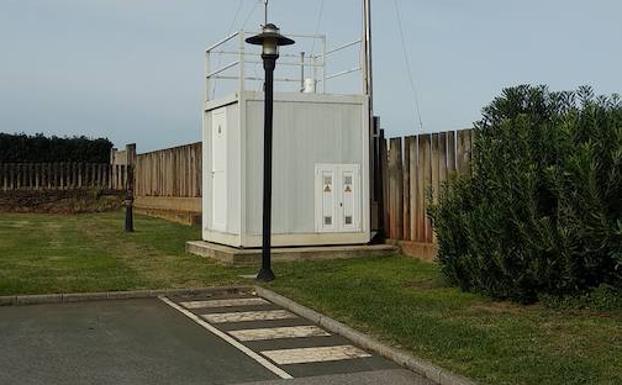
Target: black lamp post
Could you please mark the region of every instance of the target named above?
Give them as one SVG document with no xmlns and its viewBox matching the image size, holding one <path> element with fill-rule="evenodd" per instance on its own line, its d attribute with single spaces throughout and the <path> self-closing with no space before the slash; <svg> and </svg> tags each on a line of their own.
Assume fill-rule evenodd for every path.
<svg viewBox="0 0 622 385">
<path fill-rule="evenodd" d="M 246 40 L 247 43 L 262 46 L 262 56 L 265 73 L 265 79 L 264 88 L 265 92 L 264 113 L 264 167 L 263 204 L 262 267 L 258 274 L 257 279 L 261 281 L 268 282 L 274 280 L 275 276 L 271 268 L 271 217 L 272 173 L 273 109 L 274 70 L 276 65 L 276 61 L 279 57 L 279 46 L 285 46 L 294 44 L 294 41 L 280 34 L 279 28 L 273 24 L 266 24 L 263 28 L 263 32 Z"/>
<path fill-rule="evenodd" d="M 134 199 L 133 192 L 133 165 L 127 165 L 127 180 L 125 200 L 124 202 L 125 208 L 125 232 L 134 232 L 133 215 L 133 203 Z"/>
</svg>

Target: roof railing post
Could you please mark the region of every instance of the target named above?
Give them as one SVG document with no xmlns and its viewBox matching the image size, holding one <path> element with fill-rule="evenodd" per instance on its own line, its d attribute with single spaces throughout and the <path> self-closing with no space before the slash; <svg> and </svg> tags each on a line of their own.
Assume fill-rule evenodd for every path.
<svg viewBox="0 0 622 385">
<path fill-rule="evenodd" d="M 305 53 L 303 50 L 301 53 L 301 68 L 300 87 L 300 92 L 304 92 L 305 88 Z"/>
<path fill-rule="evenodd" d="M 245 51 L 245 32 L 240 30 L 239 34 L 240 38 L 239 43 L 240 41 L 239 56 L 239 96 L 245 91 L 245 62 L 246 58 Z"/>
<path fill-rule="evenodd" d="M 326 75 L 327 75 L 326 71 L 327 65 L 326 59 L 327 57 L 326 52 L 327 54 L 327 42 L 326 35 L 322 35 L 321 39 L 322 41 L 322 90 L 325 95 L 327 92 Z"/>
<path fill-rule="evenodd" d="M 210 59 L 211 51 L 207 50 L 205 54 L 205 58 L 204 73 L 205 82 L 204 101 L 207 102 L 210 100 L 210 80 L 209 73 L 211 72 L 210 63 Z"/>
</svg>

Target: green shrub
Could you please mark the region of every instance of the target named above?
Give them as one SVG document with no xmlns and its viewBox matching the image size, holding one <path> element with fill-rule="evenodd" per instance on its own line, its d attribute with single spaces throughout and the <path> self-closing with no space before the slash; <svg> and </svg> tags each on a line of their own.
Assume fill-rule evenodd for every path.
<svg viewBox="0 0 622 385">
<path fill-rule="evenodd" d="M 583 87 L 575 92 L 550 92 L 546 87 L 520 86 L 507 89 L 483 111 L 483 119 L 476 124 L 470 175 L 453 177 L 440 191 L 438 204 L 431 207 L 430 212 L 439 240 L 439 261 L 446 279 L 467 291 L 481 292 L 494 297 L 526 302 L 534 301 L 541 295 L 559 296 L 576 295 L 605 284 L 622 288 L 622 103 L 619 96 L 595 97 L 590 87 Z"/>
<path fill-rule="evenodd" d="M 543 304 L 549 308 L 562 311 L 571 310 L 585 310 L 603 312 L 617 312 L 622 311 L 622 290 L 604 284 L 596 288 L 580 295 L 556 296 L 546 295 L 542 295 L 539 299 Z"/>
</svg>

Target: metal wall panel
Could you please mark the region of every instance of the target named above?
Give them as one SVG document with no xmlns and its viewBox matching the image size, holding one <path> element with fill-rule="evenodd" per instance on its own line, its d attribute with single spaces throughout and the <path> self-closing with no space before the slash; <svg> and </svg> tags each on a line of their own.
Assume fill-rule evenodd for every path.
<svg viewBox="0 0 622 385">
<path fill-rule="evenodd" d="M 320 163 L 357 164 L 363 169 L 365 141 L 367 140 L 363 97 L 349 97 L 338 98 L 332 97 L 323 99 L 321 95 L 311 95 L 306 100 L 300 97 L 293 100 L 275 99 L 274 127 L 273 214 L 273 234 L 296 234 L 315 233 L 315 199 L 314 195 L 315 165 Z M 246 155 L 246 187 L 244 193 L 246 197 L 246 232 L 251 235 L 259 235 L 261 231 L 263 139 L 263 100 L 247 100 Z M 360 187 L 368 190 L 369 185 Z"/>
</svg>

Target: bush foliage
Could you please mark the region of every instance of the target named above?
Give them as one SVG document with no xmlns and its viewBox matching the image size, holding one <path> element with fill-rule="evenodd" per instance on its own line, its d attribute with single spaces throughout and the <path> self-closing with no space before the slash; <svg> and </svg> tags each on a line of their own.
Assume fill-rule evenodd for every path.
<svg viewBox="0 0 622 385">
<path fill-rule="evenodd" d="M 62 138 L 54 136 L 50 137 L 46 137 L 42 134 L 38 134 L 31 136 L 24 134 L 10 134 L 0 133 L 0 163 L 33 163 L 68 162 L 108 163 L 110 159 L 110 154 L 113 144 L 107 139 L 92 139 L 84 136 L 67 138 Z"/>
<path fill-rule="evenodd" d="M 483 119 L 476 123 L 470 175 L 453 177 L 441 190 L 438 203 L 429 210 L 439 239 L 439 261 L 445 276 L 466 291 L 481 292 L 494 297 L 526 302 L 534 301 L 540 296 L 563 296 L 579 294 L 604 284 L 622 288 L 622 103 L 619 96 L 595 97 L 590 87 L 583 87 L 574 92 L 551 92 L 544 86 L 520 86 L 507 89 L 483 111 Z"/>
</svg>

